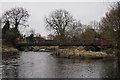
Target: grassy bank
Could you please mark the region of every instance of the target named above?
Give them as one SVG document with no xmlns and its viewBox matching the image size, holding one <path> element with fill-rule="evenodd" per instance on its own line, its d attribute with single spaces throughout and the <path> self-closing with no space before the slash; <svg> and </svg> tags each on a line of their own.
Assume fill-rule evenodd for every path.
<svg viewBox="0 0 120 80">
<path fill-rule="evenodd" d="M 77 59 L 75 58 L 84 59 L 101 59 L 111 57 L 113 57 L 113 55 L 110 55 L 104 52 L 100 52 L 88 51 L 84 50 L 84 48 L 82 47 L 73 47 L 73 48 L 59 49 L 52 53 L 51 55 L 53 55 L 64 58 L 73 58 Z"/>
<path fill-rule="evenodd" d="M 2 51 L 3 55 L 5 53 L 18 53 L 18 49 L 15 48 L 11 46 L 2 46 Z"/>
<path fill-rule="evenodd" d="M 6 45 L 2 46 L 2 56 L 3 58 L 7 58 L 12 56 L 17 55 L 18 51 L 19 53 L 18 49 L 15 48 L 11 46 L 4 46 Z"/>
</svg>

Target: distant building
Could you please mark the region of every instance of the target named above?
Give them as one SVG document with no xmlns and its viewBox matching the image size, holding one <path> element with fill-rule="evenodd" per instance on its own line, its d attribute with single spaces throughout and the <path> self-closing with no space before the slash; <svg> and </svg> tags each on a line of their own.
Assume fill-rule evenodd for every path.
<svg viewBox="0 0 120 80">
<path fill-rule="evenodd" d="M 51 34 L 50 33 L 47 37 L 47 40 L 53 40 L 54 36 Z"/>
<path fill-rule="evenodd" d="M 39 41 L 43 40 L 47 40 L 42 37 L 33 37 L 33 41 L 36 43 L 39 43 Z"/>
<path fill-rule="evenodd" d="M 39 41 L 40 40 L 47 40 L 42 37 L 33 37 L 33 40 Z"/>
</svg>

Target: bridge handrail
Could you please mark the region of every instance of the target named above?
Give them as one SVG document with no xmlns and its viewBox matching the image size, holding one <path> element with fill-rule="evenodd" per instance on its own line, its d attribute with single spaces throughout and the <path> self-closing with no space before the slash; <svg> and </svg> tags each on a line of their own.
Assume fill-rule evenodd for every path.
<svg viewBox="0 0 120 80">
<path fill-rule="evenodd" d="M 101 45 L 101 40 L 61 40 L 63 41 L 57 40 L 35 40 L 37 41 L 33 40 L 23 40 L 19 41 L 19 44 L 24 44 L 33 45 L 31 44 L 35 45 L 40 44 L 42 45 L 47 44 L 51 44 L 56 45 L 54 44 L 59 45 L 64 45 L 64 44 L 68 45 L 72 44 L 70 45 L 79 45 L 77 44 L 86 45 Z"/>
</svg>

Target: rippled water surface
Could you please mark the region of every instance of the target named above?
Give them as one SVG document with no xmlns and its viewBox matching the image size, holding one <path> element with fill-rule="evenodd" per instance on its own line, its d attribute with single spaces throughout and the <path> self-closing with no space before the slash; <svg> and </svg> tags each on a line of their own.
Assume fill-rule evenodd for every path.
<svg viewBox="0 0 120 80">
<path fill-rule="evenodd" d="M 115 59 L 97 60 L 89 60 L 67 59 L 57 58 L 53 56 L 50 55 L 50 52 L 20 52 L 18 55 L 3 59 L 3 63 L 0 67 L 4 68 L 3 69 L 0 73 L 4 72 L 3 73 L 3 77 L 6 78 L 40 78 L 109 78 L 113 77 L 114 78 L 119 77 L 120 71 L 119 66 L 120 68 L 120 63 Z"/>
</svg>

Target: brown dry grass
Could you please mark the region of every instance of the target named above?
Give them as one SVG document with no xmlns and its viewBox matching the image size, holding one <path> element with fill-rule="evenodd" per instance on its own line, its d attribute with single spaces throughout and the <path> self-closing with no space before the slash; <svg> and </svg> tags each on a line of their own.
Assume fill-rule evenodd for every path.
<svg viewBox="0 0 120 80">
<path fill-rule="evenodd" d="M 82 58 L 98 58 L 103 57 L 101 58 L 108 57 L 108 54 L 107 54 L 103 52 L 98 52 L 88 51 L 76 49 L 60 49 L 58 50 L 53 54 L 59 53 L 60 55 L 60 57 L 64 57 L 71 58 L 69 57 L 75 58 L 73 57 Z"/>
</svg>

